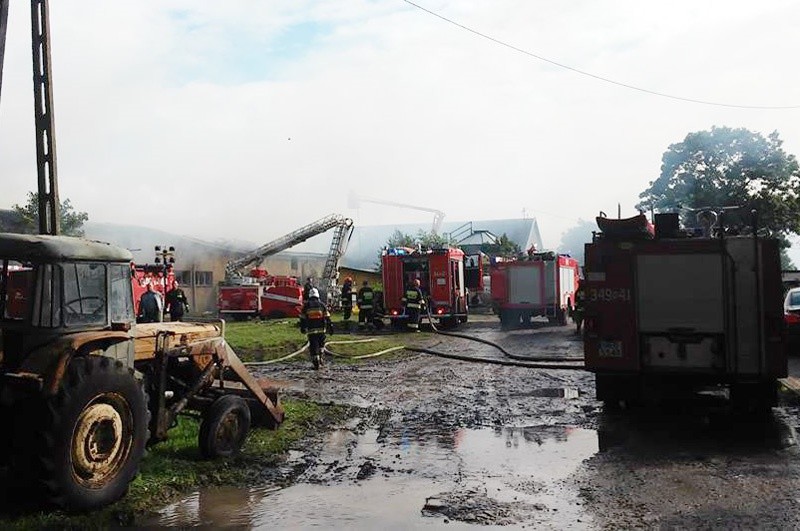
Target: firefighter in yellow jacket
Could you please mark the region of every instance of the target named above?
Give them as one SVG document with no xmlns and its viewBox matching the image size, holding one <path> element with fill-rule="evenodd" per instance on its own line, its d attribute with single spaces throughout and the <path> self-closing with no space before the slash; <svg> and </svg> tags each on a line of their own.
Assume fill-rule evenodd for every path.
<svg viewBox="0 0 800 531">
<path fill-rule="evenodd" d="M 302 333 L 306 333 L 308 338 L 310 355 L 312 363 L 315 369 L 319 369 L 323 361 L 323 355 L 326 337 L 326 332 L 333 334 L 333 330 L 329 312 L 326 306 L 319 300 L 319 291 L 315 288 L 310 288 L 308 300 L 304 304 L 300 316 L 300 329 Z"/>
<path fill-rule="evenodd" d="M 372 323 L 374 306 L 374 293 L 367 280 L 364 280 L 362 287 L 357 294 L 357 302 L 359 309 L 358 327 L 360 329 L 373 327 Z"/>
<path fill-rule="evenodd" d="M 408 330 L 418 332 L 420 326 L 422 311 L 425 305 L 425 300 L 422 292 L 420 288 L 421 283 L 419 279 L 415 279 L 409 283 L 402 300 L 406 317 L 406 325 Z"/>
</svg>

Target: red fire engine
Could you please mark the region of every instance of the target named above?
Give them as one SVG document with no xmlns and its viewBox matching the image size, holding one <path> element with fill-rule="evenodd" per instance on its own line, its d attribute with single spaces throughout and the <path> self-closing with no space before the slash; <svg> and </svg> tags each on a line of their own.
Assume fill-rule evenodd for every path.
<svg viewBox="0 0 800 531">
<path fill-rule="evenodd" d="M 644 215 L 622 220 L 596 219 L 601 230 L 585 248 L 585 326 L 584 347 L 586 368 L 595 373 L 597 398 L 608 403 L 654 401 L 688 394 L 707 385 L 727 385 L 733 402 L 761 408 L 776 403 L 776 379 L 787 375 L 787 361 L 782 342 L 781 279 L 778 242 L 774 239 L 751 236 L 728 236 L 723 228 L 717 228 L 713 238 L 678 228 L 678 214 L 656 214 L 654 229 Z"/>
<path fill-rule="evenodd" d="M 165 294 L 174 288 L 174 284 L 175 280 L 173 267 L 170 265 L 166 268 L 161 264 L 149 265 L 151 264 L 138 265 L 132 264 L 132 280 L 134 303 L 135 315 L 139 316 L 139 302 L 143 293 L 147 291 L 148 284 L 153 285 L 155 291 L 160 293 L 163 301 L 165 301 Z M 165 280 L 165 270 L 166 272 L 166 283 Z"/>
<path fill-rule="evenodd" d="M 547 317 L 551 323 L 567 324 L 567 317 L 575 299 L 575 292 L 578 286 L 580 266 L 576 260 L 568 255 L 558 254 L 551 252 L 534 252 L 520 259 L 497 261 L 491 267 L 491 295 L 494 312 L 498 315 L 503 329 L 513 329 L 529 325 L 533 317 Z"/>
<path fill-rule="evenodd" d="M 218 286 L 218 310 L 221 317 L 239 320 L 251 317 L 274 318 L 299 316 L 302 306 L 302 287 L 294 277 L 269 275 L 265 269 L 255 267 L 245 275 L 241 274 L 246 268 L 260 263 L 264 258 L 294 246 L 312 237 L 332 229 L 334 232 L 322 275 L 320 288 L 322 299 L 331 304 L 338 293 L 336 286 L 338 263 L 345 250 L 353 228 L 352 220 L 336 214 L 332 214 L 282 236 L 227 264 L 225 281 Z"/>
<path fill-rule="evenodd" d="M 290 317 L 298 317 L 302 307 L 302 287 L 294 277 L 269 275 L 266 269 L 260 268 L 253 268 L 246 277 L 241 278 L 239 283 L 230 283 L 219 286 L 218 299 L 219 316 L 241 320 L 251 317 L 273 318 Z"/>
<path fill-rule="evenodd" d="M 442 327 L 453 327 L 468 320 L 468 305 L 464 269 L 464 253 L 460 249 L 448 248 L 417 250 L 406 248 L 390 248 L 382 252 L 382 278 L 384 293 L 384 305 L 387 316 L 395 326 L 402 324 L 404 318 L 402 301 L 407 285 L 415 279 L 419 280 L 431 314 Z M 423 313 L 423 318 L 427 318 L 427 314 Z"/>
</svg>

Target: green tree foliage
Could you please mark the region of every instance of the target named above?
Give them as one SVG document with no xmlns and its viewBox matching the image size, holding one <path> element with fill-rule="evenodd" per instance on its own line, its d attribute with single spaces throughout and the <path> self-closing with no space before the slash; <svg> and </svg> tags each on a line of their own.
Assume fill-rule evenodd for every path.
<svg viewBox="0 0 800 531">
<path fill-rule="evenodd" d="M 387 241 L 386 246 L 390 248 L 397 247 L 412 247 L 415 245 L 414 238 L 410 235 L 403 233 L 399 230 L 395 230 Z"/>
<path fill-rule="evenodd" d="M 592 232 L 598 230 L 595 222 L 579 219 L 576 226 L 569 229 L 562 234 L 561 241 L 559 245 L 559 252 L 566 253 L 577 259 L 580 264 L 584 264 L 584 245 L 592 241 Z"/>
<path fill-rule="evenodd" d="M 511 240 L 505 232 L 502 235 L 498 237 L 496 243 L 483 243 L 480 247 L 480 251 L 488 255 L 492 256 L 513 257 L 519 255 L 522 251 L 519 245 Z"/>
<path fill-rule="evenodd" d="M 765 136 L 743 128 L 714 127 L 709 131 L 689 133 L 683 141 L 670 145 L 662 158 L 661 175 L 640 195 L 641 201 L 637 207 L 643 210 L 672 211 L 679 207 L 692 208 L 736 206 L 742 207 L 740 221 L 745 222 L 749 211 L 757 210 L 760 226 L 770 229 L 775 235 L 783 237 L 784 246 L 789 245 L 784 238 L 792 233 L 800 233 L 800 173 L 796 157 L 785 152 L 777 132 Z M 694 214 L 683 213 L 684 223 L 694 224 Z"/>
<path fill-rule="evenodd" d="M 396 229 L 387 242 L 387 247 L 415 247 L 418 245 L 428 248 L 446 246 L 449 241 L 443 236 L 430 231 L 419 230 L 416 236 L 412 236 L 404 233 Z"/>
<path fill-rule="evenodd" d="M 75 211 L 68 198 L 60 203 L 60 215 L 61 233 L 70 236 L 83 236 L 84 232 L 82 228 L 84 223 L 89 219 L 88 213 Z M 38 192 L 29 192 L 27 201 L 25 205 L 21 206 L 17 204 L 13 205 L 13 209 L 21 219 L 22 232 L 34 234 L 38 232 L 38 217 L 39 213 L 38 196 Z"/>
</svg>

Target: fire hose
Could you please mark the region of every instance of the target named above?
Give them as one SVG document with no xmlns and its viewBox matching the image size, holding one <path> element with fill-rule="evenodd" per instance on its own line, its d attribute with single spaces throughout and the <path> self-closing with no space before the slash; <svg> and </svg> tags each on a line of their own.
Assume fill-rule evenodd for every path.
<svg viewBox="0 0 800 531">
<path fill-rule="evenodd" d="M 513 354 L 497 343 L 481 338 L 459 333 L 442 331 L 435 326 L 429 305 L 426 305 L 426 310 L 432 330 L 437 334 L 482 343 L 497 349 L 510 360 L 486 358 L 480 358 L 443 352 L 421 347 L 413 347 L 406 345 L 392 347 L 372 353 L 356 356 L 351 356 L 338 353 L 327 348 L 330 345 L 360 343 L 375 341 L 375 338 L 343 341 L 329 341 L 324 348 L 324 352 L 335 357 L 355 360 L 376 357 L 400 350 L 404 350 L 432 355 L 439 357 L 461 361 L 542 369 L 577 370 L 585 370 L 585 366 L 581 364 L 565 364 L 565 362 L 582 360 L 582 357 L 570 357 L 524 356 Z M 257 362 L 248 362 L 244 365 L 253 366 L 262 366 L 276 363 L 290 359 L 300 354 L 310 346 L 307 341 L 300 349 L 285 356 L 272 360 Z"/>
</svg>

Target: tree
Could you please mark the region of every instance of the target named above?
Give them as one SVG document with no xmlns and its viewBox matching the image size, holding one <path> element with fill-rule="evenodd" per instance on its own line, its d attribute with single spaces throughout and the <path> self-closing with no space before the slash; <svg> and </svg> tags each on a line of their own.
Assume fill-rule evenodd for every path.
<svg viewBox="0 0 800 531">
<path fill-rule="evenodd" d="M 419 245 L 425 248 L 441 247 L 448 245 L 448 240 L 444 237 L 431 231 L 426 232 L 422 230 L 418 231 L 416 236 L 412 236 L 408 234 L 404 233 L 399 230 L 395 230 L 386 243 L 386 247 L 390 248 L 401 247 L 415 248 Z M 382 261 L 379 255 L 376 265 L 379 272 L 382 270 Z"/>
<path fill-rule="evenodd" d="M 387 247 L 415 247 L 418 245 L 429 248 L 444 246 L 448 244 L 448 240 L 444 237 L 434 232 L 419 230 L 416 236 L 412 236 L 404 233 L 396 229 L 387 242 Z"/>
<path fill-rule="evenodd" d="M 62 234 L 70 236 L 83 236 L 84 232 L 82 228 L 84 223 L 89 219 L 88 213 L 75 211 L 68 198 L 60 203 L 60 221 Z M 27 203 L 23 206 L 15 204 L 12 208 L 20 218 L 22 227 L 21 232 L 34 234 L 38 232 L 38 217 L 39 213 L 38 192 L 29 192 Z"/>
<path fill-rule="evenodd" d="M 562 234 L 561 241 L 559 245 L 559 252 L 568 253 L 573 257 L 577 259 L 580 264 L 584 264 L 584 244 L 592 242 L 592 232 L 599 230 L 594 222 L 579 219 L 576 226 L 569 229 Z"/>
<path fill-rule="evenodd" d="M 641 201 L 637 207 L 642 210 L 669 211 L 682 207 L 691 208 L 741 206 L 739 220 L 745 222 L 751 210 L 757 210 L 760 225 L 785 238 L 792 233 L 800 233 L 800 172 L 796 156 L 784 152 L 777 131 L 765 136 L 743 128 L 713 127 L 710 131 L 691 132 L 682 142 L 670 145 L 662 158 L 661 175 L 640 195 Z M 683 212 L 684 223 L 694 224 L 693 214 Z"/>
<path fill-rule="evenodd" d="M 480 251 L 488 255 L 493 256 L 513 257 L 518 255 L 522 252 L 520 246 L 509 238 L 505 232 L 502 235 L 498 237 L 495 243 L 483 243 L 480 247 Z"/>
</svg>

